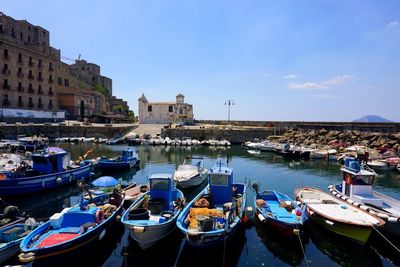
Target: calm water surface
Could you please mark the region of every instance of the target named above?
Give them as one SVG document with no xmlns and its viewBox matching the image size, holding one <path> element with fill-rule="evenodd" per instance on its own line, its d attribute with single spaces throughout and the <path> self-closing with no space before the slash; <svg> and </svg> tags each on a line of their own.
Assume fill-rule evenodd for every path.
<svg viewBox="0 0 400 267">
<path fill-rule="evenodd" d="M 151 249 L 143 252 L 129 237 L 123 226 L 116 224 L 103 241 L 90 248 L 90 250 L 72 257 L 74 262 L 81 263 L 85 262 L 85 266 L 248 266 L 288 266 L 391 266 L 400 264 L 400 256 L 377 235 L 374 236 L 370 246 L 363 246 L 340 238 L 312 225 L 308 225 L 300 245 L 300 240 L 290 243 L 269 232 L 256 223 L 244 229 L 224 247 L 210 251 L 196 251 L 185 245 L 182 235 L 177 231 Z M 267 153 L 252 155 L 238 145 L 227 149 L 203 148 L 195 148 L 140 146 L 135 148 L 141 159 L 140 168 L 128 172 L 112 174 L 124 183 L 130 182 L 145 183 L 148 175 L 162 172 L 172 173 L 187 155 L 204 156 L 206 168 L 213 166 L 218 155 L 228 160 L 230 166 L 234 168 L 234 178 L 236 182 L 255 181 L 261 184 L 261 189 L 274 189 L 293 197 L 294 188 L 304 186 L 313 186 L 326 190 L 329 185 L 340 182 L 340 172 L 338 164 L 319 161 L 287 161 L 275 154 Z M 70 197 L 80 195 L 74 185 L 34 195 L 8 199 L 8 201 L 19 206 L 23 210 L 37 218 L 46 218 L 70 204 Z M 392 173 L 380 175 L 376 182 L 376 189 L 400 199 L 400 174 Z M 119 155 L 124 146 L 116 146 L 96 145 L 91 157 Z M 89 145 L 62 145 L 62 147 L 71 152 L 73 159 L 83 154 L 94 146 Z M 254 193 L 248 188 L 248 205 L 252 205 Z M 199 188 L 186 193 L 189 199 Z M 17 263 L 14 258 L 9 263 Z"/>
</svg>

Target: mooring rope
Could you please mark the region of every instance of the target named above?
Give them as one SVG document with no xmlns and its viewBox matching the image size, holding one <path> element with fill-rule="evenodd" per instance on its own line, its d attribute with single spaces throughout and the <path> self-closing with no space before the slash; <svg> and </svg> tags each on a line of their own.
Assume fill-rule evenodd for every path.
<svg viewBox="0 0 400 267">
<path fill-rule="evenodd" d="M 180 259 L 180 257 L 186 243 L 186 239 L 185 236 L 182 240 L 179 251 L 177 255 L 176 259 L 173 265 L 173 267 L 177 267 Z"/>
<path fill-rule="evenodd" d="M 224 239 L 223 254 L 223 260 L 222 267 L 225 267 L 225 260 L 226 246 L 226 238 L 227 234 L 225 232 Z"/>
<path fill-rule="evenodd" d="M 299 241 L 302 252 L 307 266 L 309 267 L 309 263 L 306 255 L 305 252 L 303 245 L 301 240 L 300 233 L 295 234 L 298 236 Z"/>
<path fill-rule="evenodd" d="M 372 224 L 373 229 L 387 241 L 392 247 L 400 253 L 400 249 L 398 248 L 387 238 L 373 225 Z"/>
</svg>

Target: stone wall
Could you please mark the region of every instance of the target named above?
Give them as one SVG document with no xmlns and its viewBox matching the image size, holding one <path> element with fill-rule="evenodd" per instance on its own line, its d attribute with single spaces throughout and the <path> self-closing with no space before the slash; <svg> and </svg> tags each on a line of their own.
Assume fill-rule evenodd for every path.
<svg viewBox="0 0 400 267">
<path fill-rule="evenodd" d="M 113 125 L 112 127 L 86 126 L 77 126 L 55 125 L 36 125 L 22 124 L 20 125 L 2 125 L 0 131 L 0 138 L 15 139 L 17 135 L 21 135 L 24 134 L 29 136 L 42 134 L 52 139 L 59 137 L 80 137 L 111 138 L 117 135 L 125 134 L 135 129 L 138 126 L 117 126 Z"/>
<path fill-rule="evenodd" d="M 281 130 L 288 129 L 288 128 L 295 129 L 302 129 L 307 130 L 314 129 L 316 130 L 321 129 L 341 131 L 350 130 L 366 131 L 377 132 L 400 132 L 400 123 L 378 123 L 334 122 L 316 122 L 294 121 L 229 121 L 229 124 L 236 126 L 255 127 L 274 127 Z M 196 123 L 206 124 L 223 125 L 228 125 L 227 121 L 205 120 L 195 120 Z"/>
</svg>

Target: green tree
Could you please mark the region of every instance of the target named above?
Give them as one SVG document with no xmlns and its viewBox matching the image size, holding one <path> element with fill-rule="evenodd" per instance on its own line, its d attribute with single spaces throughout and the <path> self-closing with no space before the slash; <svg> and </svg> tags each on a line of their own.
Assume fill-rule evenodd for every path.
<svg viewBox="0 0 400 267">
<path fill-rule="evenodd" d="M 94 90 L 98 92 L 99 92 L 105 96 L 109 95 L 108 94 L 108 92 L 107 88 L 106 88 L 103 86 L 99 84 L 95 84 L 93 87 L 93 91 Z"/>
</svg>

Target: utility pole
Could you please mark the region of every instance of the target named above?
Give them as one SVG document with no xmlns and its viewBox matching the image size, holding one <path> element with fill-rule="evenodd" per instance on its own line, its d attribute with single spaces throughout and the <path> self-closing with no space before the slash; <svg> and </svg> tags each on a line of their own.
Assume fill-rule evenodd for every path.
<svg viewBox="0 0 400 267">
<path fill-rule="evenodd" d="M 230 99 L 226 100 L 225 101 L 225 105 L 229 106 L 228 107 L 228 124 L 229 126 L 230 118 L 230 111 L 231 105 L 234 106 L 234 101 Z"/>
</svg>

